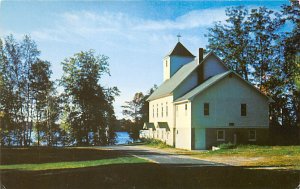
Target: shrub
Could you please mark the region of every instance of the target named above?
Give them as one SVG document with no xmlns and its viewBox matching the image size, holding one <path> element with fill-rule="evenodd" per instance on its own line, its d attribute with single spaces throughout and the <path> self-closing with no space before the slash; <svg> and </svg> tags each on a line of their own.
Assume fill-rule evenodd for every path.
<svg viewBox="0 0 300 189">
<path fill-rule="evenodd" d="M 160 141 L 162 140 L 152 139 L 142 139 L 142 140 L 146 145 L 151 146 L 162 148 L 166 148 L 173 147 L 168 145 L 167 146 L 166 142 Z"/>
<path fill-rule="evenodd" d="M 236 145 L 231 143 L 231 142 L 227 143 L 224 143 L 219 145 L 218 147 L 221 149 L 233 149 L 237 147 Z"/>
</svg>

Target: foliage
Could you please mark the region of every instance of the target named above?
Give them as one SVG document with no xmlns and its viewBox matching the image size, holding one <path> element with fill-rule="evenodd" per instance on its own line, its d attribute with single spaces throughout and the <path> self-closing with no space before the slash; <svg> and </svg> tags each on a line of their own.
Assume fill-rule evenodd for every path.
<svg viewBox="0 0 300 189">
<path fill-rule="evenodd" d="M 146 95 L 145 95 L 141 92 L 136 93 L 134 96 L 132 101 L 128 101 L 124 103 L 126 103 L 126 105 L 122 106 L 123 110 L 123 114 L 132 120 L 132 124 L 131 124 L 129 132 L 130 136 L 133 140 L 138 140 L 139 138 L 139 131 L 142 130 L 143 124 L 148 121 L 149 115 L 149 102 L 147 101 L 148 97 L 152 94 L 157 87 L 156 85 L 148 91 Z"/>
<path fill-rule="evenodd" d="M 145 145 L 150 146 L 156 147 L 159 148 L 173 148 L 172 146 L 168 145 L 164 142 L 160 140 L 154 139 L 150 139 L 144 138 L 143 137 L 142 142 L 144 142 Z"/>
<path fill-rule="evenodd" d="M 38 141 L 38 146 L 40 143 L 40 132 L 43 132 L 45 137 L 49 138 L 44 140 L 47 141 L 48 145 L 52 145 L 50 141 L 50 131 L 56 123 L 59 114 L 58 110 L 54 112 L 52 108 L 52 117 L 50 117 L 48 110 L 53 107 L 53 103 L 50 103 L 51 99 L 58 98 L 54 92 L 54 85 L 50 78 L 52 73 L 50 69 L 51 63 L 38 58 L 41 52 L 37 49 L 36 43 L 28 36 L 26 34 L 21 42 L 16 41 L 14 37 L 11 35 L 4 38 L 4 43 L 0 38 L 0 71 L 1 75 L 0 96 L 0 111 L 3 112 L 3 116 L 1 126 L 1 145 L 14 145 L 27 146 L 32 144 L 32 138 L 33 128 L 37 131 Z M 53 121 L 50 124 L 50 118 Z M 53 117 L 53 113 L 57 116 Z"/>
<path fill-rule="evenodd" d="M 109 74 L 108 63 L 108 57 L 104 56 L 94 56 L 94 51 L 82 52 L 77 54 L 63 62 L 64 73 L 61 83 L 66 92 L 62 96 L 58 95 L 55 82 L 51 81 L 51 66 L 50 62 L 39 59 L 40 52 L 37 48 L 36 44 L 29 36 L 25 36 L 23 40 L 19 42 L 11 35 L 0 40 L 0 111 L 1 113 L 0 124 L 1 145 L 16 146 L 45 145 L 49 146 L 66 145 L 90 145 L 111 144 L 115 142 L 114 125 L 116 120 L 113 109 L 113 103 L 120 90 L 115 87 L 107 88 L 102 87 L 98 82 L 103 74 Z M 32 138 L 36 137 L 36 142 L 33 144 Z M 61 113 L 62 115 L 61 124 L 59 124 Z"/>
<path fill-rule="evenodd" d="M 219 145 L 218 147 L 221 149 L 232 149 L 236 148 L 236 145 L 235 145 L 230 142 L 228 143 L 224 143 Z"/>
<path fill-rule="evenodd" d="M 300 117 L 299 113 L 300 109 L 299 90 L 296 89 L 300 71 L 299 66 L 299 42 L 300 38 L 299 29 L 299 6 L 283 6 L 281 12 L 275 12 L 264 7 L 255 8 L 250 10 L 243 7 L 234 7 L 226 9 L 226 16 L 229 18 L 223 23 L 219 22 L 209 29 L 208 38 L 209 44 L 208 49 L 212 50 L 222 58 L 227 66 L 235 71 L 258 88 L 264 93 L 272 98 L 276 102 L 271 104 L 270 115 L 272 116 L 271 125 L 280 125 L 291 126 L 299 123 Z M 293 31 L 287 31 L 287 24 L 293 24 Z"/>
<path fill-rule="evenodd" d="M 114 110 L 112 105 L 115 96 L 119 94 L 119 90 L 115 87 L 111 88 L 105 88 L 100 85 L 100 79 L 103 74 L 109 74 L 109 68 L 108 57 L 103 55 L 99 56 L 96 56 L 94 51 L 90 49 L 90 51 L 78 53 L 62 62 L 64 72 L 60 82 L 60 85 L 64 87 L 64 92 L 63 96 L 64 104 L 64 110 L 66 114 L 66 118 L 65 122 L 70 126 L 68 131 L 75 144 L 80 145 L 105 145 L 114 143 L 114 137 L 113 127 L 115 120 Z"/>
</svg>

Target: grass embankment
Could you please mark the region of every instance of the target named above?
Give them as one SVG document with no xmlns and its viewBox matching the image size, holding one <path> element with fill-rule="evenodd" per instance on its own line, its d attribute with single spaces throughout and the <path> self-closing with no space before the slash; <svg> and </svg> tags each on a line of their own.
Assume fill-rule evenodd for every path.
<svg viewBox="0 0 300 189">
<path fill-rule="evenodd" d="M 239 166 L 243 166 L 251 168 L 280 168 L 289 169 L 300 170 L 300 146 L 268 146 L 246 145 L 240 145 L 236 146 L 226 145 L 221 145 L 221 146 L 229 149 L 222 149 L 214 151 L 192 151 L 177 149 L 160 144 L 156 146 L 154 144 L 150 144 L 150 145 L 146 143 L 147 146 L 152 147 L 159 148 L 172 153 L 187 155 L 201 159 L 206 160 L 232 165 Z"/>
<path fill-rule="evenodd" d="M 1 154 L 0 170 L 8 169 L 25 170 L 36 171 L 56 169 L 64 169 L 79 168 L 99 166 L 103 165 L 124 164 L 147 163 L 147 161 L 139 158 L 125 155 L 118 152 L 114 152 L 106 150 L 93 149 L 89 148 L 65 148 L 61 149 L 57 148 L 17 148 L 7 149 L 3 148 L 5 149 L 1 149 Z"/>
</svg>

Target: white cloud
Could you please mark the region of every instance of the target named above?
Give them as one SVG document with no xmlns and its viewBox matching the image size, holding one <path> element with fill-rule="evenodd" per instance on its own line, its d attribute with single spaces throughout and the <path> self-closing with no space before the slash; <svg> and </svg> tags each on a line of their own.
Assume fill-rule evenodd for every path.
<svg viewBox="0 0 300 189">
<path fill-rule="evenodd" d="M 116 98 L 115 109 L 118 116 L 121 116 L 121 110 L 120 106 L 133 97 L 134 93 L 140 91 L 145 92 L 152 87 L 154 83 L 161 84 L 162 76 L 161 58 L 170 51 L 177 41 L 176 34 L 180 32 L 183 36 L 182 41 L 188 48 L 197 52 L 197 48 L 206 44 L 205 40 L 203 35 L 208 26 L 212 25 L 214 21 L 223 21 L 225 18 L 225 8 L 220 9 L 196 10 L 172 19 L 148 19 L 133 17 L 124 13 L 78 11 L 80 12 L 67 12 L 54 16 L 52 26 L 48 28 L 42 28 L 29 32 L 33 39 L 37 41 L 40 48 L 45 59 L 51 61 L 55 70 L 56 78 L 60 78 L 61 70 L 60 61 L 76 52 L 80 50 L 94 49 L 99 53 L 104 54 L 110 57 L 110 66 L 112 77 L 103 80 L 109 86 L 118 86 L 121 91 L 121 96 Z"/>
<path fill-rule="evenodd" d="M 74 41 L 74 36 L 80 37 L 82 39 L 94 38 L 96 34 L 100 40 L 104 35 L 106 39 L 110 35 L 112 39 L 121 38 L 131 40 L 140 40 L 136 37 L 148 35 L 147 38 L 155 40 L 157 36 L 152 34 L 154 32 L 159 33 L 162 39 L 166 33 L 178 30 L 179 31 L 194 29 L 199 29 L 212 25 L 213 22 L 225 20 L 224 8 L 218 8 L 220 9 L 198 10 L 192 11 L 178 17 L 173 20 L 169 19 L 158 20 L 148 19 L 143 19 L 129 16 L 128 14 L 107 12 L 101 13 L 85 11 L 73 12 L 67 12 L 60 15 L 52 28 L 45 28 L 31 33 L 33 37 L 40 40 L 61 41 Z"/>
</svg>

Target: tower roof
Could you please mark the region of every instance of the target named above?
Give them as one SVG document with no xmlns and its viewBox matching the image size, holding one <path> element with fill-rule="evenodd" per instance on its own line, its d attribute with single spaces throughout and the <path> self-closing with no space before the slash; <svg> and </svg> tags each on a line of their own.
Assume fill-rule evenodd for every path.
<svg viewBox="0 0 300 189">
<path fill-rule="evenodd" d="M 182 43 L 178 42 L 174 48 L 168 55 L 169 56 L 173 55 L 174 56 L 179 56 L 192 57 L 196 57 L 185 47 L 184 47 Z"/>
</svg>

